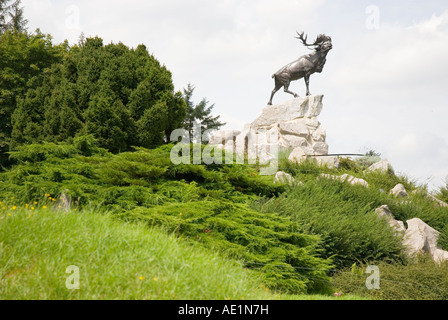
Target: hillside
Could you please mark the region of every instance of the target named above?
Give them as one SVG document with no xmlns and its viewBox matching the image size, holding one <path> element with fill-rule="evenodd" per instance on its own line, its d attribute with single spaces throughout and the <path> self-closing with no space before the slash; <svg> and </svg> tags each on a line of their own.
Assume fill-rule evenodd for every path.
<svg viewBox="0 0 448 320">
<path fill-rule="evenodd" d="M 284 158 L 280 162 L 280 168 L 294 176 L 299 183 L 291 185 L 273 182 L 273 176 L 259 176 L 256 166 L 230 164 L 222 165 L 173 165 L 170 161 L 170 145 L 151 150 L 140 148 L 133 152 L 127 152 L 114 155 L 98 147 L 91 135 L 75 139 L 71 144 L 45 143 L 25 146 L 11 153 L 11 160 L 16 163 L 10 170 L 0 173 L 0 192 L 2 200 L 2 228 L 10 228 L 8 221 L 19 209 L 18 225 L 27 225 L 30 210 L 38 210 L 45 218 L 53 217 L 47 209 L 52 208 L 67 213 L 81 224 L 104 212 L 108 212 L 117 228 L 136 224 L 141 232 L 147 226 L 165 240 L 172 238 L 186 246 L 199 247 L 220 257 L 217 265 L 229 260 L 238 262 L 240 266 L 231 272 L 245 280 L 243 266 L 257 277 L 254 285 L 249 285 L 241 296 L 266 299 L 265 293 L 255 293 L 249 289 L 260 285 L 289 299 L 291 295 L 316 294 L 331 295 L 336 291 L 372 298 L 403 299 L 446 299 L 447 285 L 447 265 L 438 266 L 432 261 L 421 262 L 424 268 L 415 268 L 415 262 L 404 254 L 401 242 L 387 223 L 376 216 L 375 209 L 387 203 L 397 220 L 418 217 L 442 233 L 438 245 L 447 250 L 448 209 L 437 205 L 420 193 L 412 193 L 418 186 L 408 179 L 392 173 L 364 173 L 361 163 L 341 158 L 341 169 L 330 169 L 319 167 L 312 163 L 293 164 Z M 365 290 L 366 265 L 379 265 L 386 275 L 389 269 L 394 270 L 393 275 L 402 275 L 396 282 L 382 277 L 381 290 Z M 189 295 L 177 296 L 181 299 L 233 298 L 227 289 L 211 293 L 204 292 L 200 284 L 189 282 Z M 322 173 L 335 175 L 350 174 L 365 179 L 369 184 L 369 188 L 320 177 Z M 403 183 L 410 193 L 409 201 L 402 201 L 387 192 L 398 183 Z M 16 244 L 7 238 L 2 241 L 2 259 L 10 258 Z M 64 242 L 55 228 L 55 241 L 42 241 L 41 250 Z M 419 290 L 420 297 L 409 289 L 409 284 L 432 288 L 427 292 Z M 19 260 L 30 269 L 34 254 L 28 253 Z M 22 243 L 39 243 L 38 239 L 32 240 L 34 232 L 24 232 L 30 240 Z M 141 276 L 146 279 L 157 276 L 140 275 L 134 268 L 133 282 Z M 133 261 L 146 261 L 132 252 L 127 253 Z M 107 264 L 120 266 L 130 264 L 114 262 L 113 254 Z M 159 269 L 171 268 L 169 263 L 160 262 Z M 6 266 L 6 274 L 21 267 Z M 133 296 L 129 293 L 117 293 L 116 298 Z M 184 253 L 172 253 L 170 248 L 164 255 L 179 254 L 181 261 Z M 118 270 L 112 270 L 109 274 L 111 278 L 120 274 Z M 171 298 L 163 293 L 153 298 Z M 96 241 L 85 239 L 85 246 Z M 206 270 L 211 263 L 203 261 Z M 48 286 L 48 297 L 54 291 Z M 140 240 L 150 246 L 151 241 Z M 114 247 L 103 247 L 106 252 Z M 87 210 L 88 214 L 75 213 Z M 173 281 L 172 286 L 181 285 Z"/>
</svg>

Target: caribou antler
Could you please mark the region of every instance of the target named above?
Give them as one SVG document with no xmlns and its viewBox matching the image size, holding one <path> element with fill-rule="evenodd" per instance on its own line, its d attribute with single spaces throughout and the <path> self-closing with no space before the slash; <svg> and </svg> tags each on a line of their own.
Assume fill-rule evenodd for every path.
<svg viewBox="0 0 448 320">
<path fill-rule="evenodd" d="M 294 37 L 302 41 L 303 45 L 307 46 L 308 47 L 314 46 L 318 46 L 323 42 L 327 40 L 331 40 L 332 39 L 324 34 L 319 34 L 314 42 L 314 43 L 309 44 L 305 41 L 307 41 L 307 36 L 306 34 L 304 38 L 304 32 L 300 33 L 296 32 L 298 36 L 299 37 Z"/>
<path fill-rule="evenodd" d="M 300 33 L 299 34 L 296 30 L 296 32 L 298 36 L 299 37 L 294 37 L 302 41 L 302 43 L 306 46 L 311 46 L 314 44 L 308 44 L 306 43 L 307 39 L 307 35 L 306 34 L 304 38 L 304 32 Z"/>
</svg>

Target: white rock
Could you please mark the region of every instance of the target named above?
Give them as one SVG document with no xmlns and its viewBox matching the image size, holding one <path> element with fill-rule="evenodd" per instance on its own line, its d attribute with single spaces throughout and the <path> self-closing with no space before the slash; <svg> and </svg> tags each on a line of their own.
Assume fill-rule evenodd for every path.
<svg viewBox="0 0 448 320">
<path fill-rule="evenodd" d="M 299 163 L 309 158 L 309 156 L 313 155 L 314 153 L 314 151 L 309 147 L 296 147 L 290 154 L 288 158 L 289 161 Z"/>
<path fill-rule="evenodd" d="M 213 145 L 217 145 L 221 144 L 225 145 L 227 141 L 235 141 L 237 136 L 242 132 L 238 130 L 221 130 L 223 131 L 218 131 L 213 133 L 210 137 L 209 140 L 209 144 Z"/>
<path fill-rule="evenodd" d="M 295 119 L 291 121 L 285 122 L 280 122 L 279 125 L 279 129 L 282 134 L 286 134 L 295 135 L 303 137 L 308 137 L 310 133 L 310 131 L 305 122 L 303 118 L 298 118 L 300 119 Z"/>
<path fill-rule="evenodd" d="M 306 138 L 298 136 L 287 134 L 289 135 L 283 135 L 281 136 L 280 145 L 281 146 L 288 149 L 289 148 L 303 147 L 307 147 L 308 145 Z"/>
<path fill-rule="evenodd" d="M 354 177 L 350 175 L 346 174 L 339 176 L 327 174 L 321 174 L 320 176 L 328 179 L 332 179 L 339 180 L 342 182 L 348 182 L 352 185 L 360 185 L 366 187 L 370 186 L 366 183 L 368 182 L 363 179 Z"/>
<path fill-rule="evenodd" d="M 313 131 L 312 132 L 311 136 L 313 140 L 313 141 L 318 142 L 324 142 L 326 138 L 326 133 L 324 128 L 319 124 L 315 130 Z"/>
<path fill-rule="evenodd" d="M 313 148 L 315 156 L 316 155 L 327 155 L 328 153 L 328 145 L 324 142 L 317 142 L 313 144 Z"/>
<path fill-rule="evenodd" d="M 423 252 L 432 254 L 437 248 L 437 241 L 440 233 L 434 229 L 418 218 L 414 218 L 406 221 L 408 227 L 405 233 L 403 241 L 403 245 L 407 248 L 409 254 L 414 255 L 414 254 Z"/>
<path fill-rule="evenodd" d="M 378 217 L 386 219 L 390 226 L 398 232 L 403 234 L 406 230 L 403 222 L 395 219 L 394 218 L 390 210 L 387 205 L 383 205 L 375 210 L 375 214 L 376 213 Z"/>
<path fill-rule="evenodd" d="M 407 193 L 403 184 L 398 184 L 390 191 L 390 195 L 391 194 L 397 197 L 408 197 L 408 193 Z"/>
<path fill-rule="evenodd" d="M 448 261 L 448 251 L 443 250 L 439 248 L 436 248 L 432 254 L 433 260 L 438 263 L 442 263 L 446 261 Z"/>
<path fill-rule="evenodd" d="M 314 95 L 294 99 L 286 101 L 280 104 L 266 106 L 262 111 L 261 115 L 251 124 L 253 127 L 271 125 L 269 124 L 284 122 L 299 118 L 308 118 L 317 117 L 320 113 L 322 109 L 322 103 L 323 95 Z"/>
<path fill-rule="evenodd" d="M 316 161 L 319 166 L 325 166 L 328 168 L 333 168 L 331 169 L 338 168 L 339 168 L 340 162 L 339 163 L 339 158 L 336 156 L 323 156 L 319 157 L 315 157 Z"/>
<path fill-rule="evenodd" d="M 437 242 L 440 234 L 437 230 L 434 229 L 418 218 L 414 218 L 406 221 L 408 226 L 408 227 L 404 235 L 402 244 L 406 249 L 407 253 L 411 256 L 414 256 L 419 253 L 425 253 L 430 254 L 435 262 L 439 263 L 443 262 L 448 261 L 448 252 L 444 250 L 437 246 Z"/>
<path fill-rule="evenodd" d="M 381 159 L 380 161 L 373 164 L 365 171 L 369 172 L 378 171 L 385 173 L 387 173 L 392 167 L 388 161 L 387 159 Z"/>
<path fill-rule="evenodd" d="M 311 130 L 315 130 L 321 125 L 316 117 L 313 118 L 304 118 L 305 123 L 307 127 Z"/>
<path fill-rule="evenodd" d="M 448 207 L 448 204 L 438 199 L 432 195 L 431 194 L 427 194 L 427 197 L 433 201 L 440 206 L 444 207 Z"/>
<path fill-rule="evenodd" d="M 379 207 L 374 211 L 380 217 L 393 217 L 393 216 L 388 206 L 387 205 L 383 205 Z"/>
<path fill-rule="evenodd" d="M 325 142 L 326 134 L 324 129 L 317 119 L 322 109 L 322 105 L 323 95 L 315 95 L 293 99 L 273 106 L 266 106 L 261 113 L 252 123 L 245 125 L 242 132 L 234 130 L 227 132 L 224 131 L 213 134 L 210 140 L 210 144 L 219 145 L 228 150 L 234 150 L 237 155 L 237 159 L 243 159 L 242 155 L 247 155 L 247 159 L 265 159 L 264 151 L 268 153 L 267 158 L 270 159 L 283 150 L 292 150 L 288 160 L 299 162 L 308 157 L 306 156 L 324 155 L 328 155 L 328 146 Z M 338 167 L 338 159 L 334 158 L 329 158 L 318 162 L 325 163 L 330 167 Z"/>
<path fill-rule="evenodd" d="M 283 183 L 292 183 L 294 182 L 294 178 L 289 174 L 282 171 L 278 171 L 275 175 L 274 179 L 274 183 L 278 182 Z"/>
<path fill-rule="evenodd" d="M 350 175 L 346 174 L 344 174 L 340 177 L 341 181 L 346 181 L 350 183 L 352 185 L 360 185 L 366 187 L 370 186 L 366 183 L 368 182 L 363 179 L 354 177 Z"/>
<path fill-rule="evenodd" d="M 306 160 L 307 156 L 303 148 L 299 147 L 297 147 L 291 152 L 288 158 L 289 161 L 294 162 L 300 163 L 302 161 Z"/>
<path fill-rule="evenodd" d="M 434 202 L 438 205 L 444 207 L 448 207 L 448 205 L 446 202 L 442 201 L 431 194 L 429 193 L 425 190 L 421 188 L 417 188 L 410 193 L 414 194 L 421 195 Z"/>
</svg>

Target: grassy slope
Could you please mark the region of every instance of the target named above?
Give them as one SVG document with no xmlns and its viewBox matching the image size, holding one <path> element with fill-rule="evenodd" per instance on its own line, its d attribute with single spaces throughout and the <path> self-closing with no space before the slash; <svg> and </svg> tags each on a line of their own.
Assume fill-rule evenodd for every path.
<svg viewBox="0 0 448 320">
<path fill-rule="evenodd" d="M 49 208 L 43 209 L 14 209 L 4 211 L 0 217 L 0 299 L 7 299 L 325 299 L 330 296 L 286 295 L 274 294 L 260 284 L 256 274 L 242 267 L 237 263 L 224 259 L 216 253 L 167 234 L 159 229 L 150 229 L 140 224 L 127 224 L 114 220 L 109 216 L 96 213 L 92 211 L 74 212 L 57 211 Z M 72 265 L 79 267 L 80 290 L 67 290 L 66 281 L 71 274 L 66 272 L 66 268 Z M 357 299 L 356 295 L 347 295 L 336 299 Z"/>
<path fill-rule="evenodd" d="M 1 268 L 0 297 L 4 299 L 225 299 L 244 298 L 249 299 L 274 298 L 270 293 L 261 289 L 255 278 L 239 265 L 221 258 L 216 254 L 199 247 L 185 244 L 181 238 L 176 238 L 156 229 L 150 229 L 138 224 L 125 224 L 91 211 L 63 213 L 49 209 L 31 210 L 19 209 L 3 215 L 0 224 L 0 262 Z M 69 274 L 64 273 L 69 265 L 78 265 L 80 272 L 80 290 L 68 290 L 64 284 Z"/>
<path fill-rule="evenodd" d="M 319 237 L 298 233 L 298 226 L 287 218 L 282 218 L 275 214 L 258 213 L 248 208 L 246 204 L 258 198 L 259 193 L 268 197 L 284 192 L 284 186 L 273 184 L 271 176 L 260 176 L 254 167 L 239 165 L 174 165 L 170 159 L 170 145 L 152 150 L 141 149 L 137 151 L 112 155 L 97 150 L 86 157 L 85 148 L 79 148 L 74 145 L 60 144 L 30 145 L 15 153 L 18 165 L 0 175 L 0 195 L 6 198 L 15 198 L 15 202 L 32 204 L 36 202 L 41 206 L 55 203 L 64 206 L 63 200 L 67 197 L 73 208 L 82 208 L 89 204 L 110 211 L 128 221 L 138 220 L 151 225 L 158 226 L 194 241 L 201 241 L 208 249 L 212 248 L 230 258 L 237 258 L 247 266 L 260 272 L 260 263 L 263 263 L 261 282 L 272 290 L 281 290 L 292 294 L 316 292 L 332 293 L 326 270 L 331 269 L 330 260 L 319 258 Z"/>
<path fill-rule="evenodd" d="M 304 184 L 291 188 L 272 183 L 272 177 L 259 177 L 254 168 L 246 166 L 187 165 L 173 166 L 169 159 L 169 147 L 112 155 L 97 150 L 88 156 L 75 145 L 31 145 L 14 155 L 19 164 L 10 170 L 0 174 L 0 193 L 5 198 L 16 197 L 0 211 L 7 220 L 11 217 L 5 214 L 17 203 L 28 203 L 28 211 L 34 205 L 39 207 L 64 204 L 54 198 L 67 193 L 73 207 L 84 208 L 89 204 L 112 211 L 124 220 L 159 226 L 175 235 L 188 238 L 188 242 L 196 248 L 199 240 L 203 245 L 200 250 L 211 250 L 237 258 L 247 266 L 272 260 L 272 265 L 266 265 L 262 275 L 270 274 L 269 278 L 257 277 L 258 288 L 260 279 L 264 285 L 290 293 L 305 292 L 301 286 L 307 282 L 308 290 L 317 284 L 329 281 L 326 275 L 308 284 L 316 275 L 303 271 L 315 268 L 326 271 L 330 267 L 321 259 L 331 257 L 336 268 L 349 274 L 352 263 L 383 263 L 383 269 L 389 264 L 396 265 L 401 275 L 410 272 L 407 262 L 402 259 L 400 241 L 395 237 L 386 223 L 377 219 L 373 210 L 383 204 L 387 204 L 396 218 L 402 220 L 419 217 L 442 233 L 438 243 L 444 249 L 448 248 L 448 209 L 439 206 L 421 193 L 413 193 L 404 201 L 387 194 L 396 183 L 403 183 L 408 191 L 413 191 L 417 186 L 405 177 L 392 174 L 364 173 L 362 168 L 347 159 L 339 170 L 320 168 L 311 163 L 297 165 L 282 160 L 279 168 L 292 174 Z M 368 180 L 369 188 L 318 178 L 322 172 L 339 175 L 346 173 Z M 340 290 L 365 294 L 337 276 L 335 282 L 326 288 L 331 290 L 335 286 Z M 190 286 L 202 300 L 210 296 L 199 287 Z M 121 278 L 118 268 L 110 273 L 112 283 Z M 47 252 L 52 244 L 43 236 L 42 251 Z M 16 246 L 28 247 L 19 240 L 7 252 L 8 259 Z M 28 242 L 30 251 L 40 241 L 36 239 Z M 92 291 L 87 297 L 97 298 L 102 296 Z M 298 279 L 297 285 L 291 283 L 291 275 Z M 170 298 L 169 294 L 158 294 L 158 298 Z M 33 233 L 28 230 L 23 238 L 28 239 Z M 254 226 L 253 221 L 270 220 Z M 117 299 L 124 296 L 114 292 L 113 297 Z M 61 230 L 54 234 L 57 243 L 64 243 L 56 239 Z M 47 261 L 58 260 L 50 254 Z M 0 239 L 2 248 L 8 242 Z M 290 257 L 300 257 L 303 261 L 294 260 Z M 17 258 L 29 262 L 29 257 Z M 222 299 L 234 297 L 221 295 Z M 35 216 L 22 222 L 30 222 Z M 293 299 L 302 297 L 293 294 Z M 303 250 L 298 255 L 296 249 Z M 108 260 L 107 265 L 115 265 Z"/>
</svg>

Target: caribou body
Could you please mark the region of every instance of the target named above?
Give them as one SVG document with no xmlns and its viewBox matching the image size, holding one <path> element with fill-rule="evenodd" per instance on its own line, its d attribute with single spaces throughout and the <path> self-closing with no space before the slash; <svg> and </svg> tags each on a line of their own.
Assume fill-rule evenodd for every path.
<svg viewBox="0 0 448 320">
<path fill-rule="evenodd" d="M 289 90 L 290 82 L 302 78 L 304 78 L 306 86 L 306 96 L 310 95 L 309 88 L 309 81 L 310 75 L 316 72 L 320 73 L 323 69 L 326 59 L 327 54 L 332 48 L 331 38 L 323 34 L 319 35 L 312 44 L 307 44 L 307 36 L 304 37 L 304 33 L 302 31 L 296 38 L 302 41 L 305 46 L 310 47 L 315 50 L 312 53 L 302 56 L 296 60 L 286 65 L 271 76 L 275 81 L 275 86 L 271 94 L 268 104 L 271 105 L 274 94 L 283 86 L 285 92 L 291 94 L 295 97 L 298 97 L 299 95 Z"/>
</svg>

